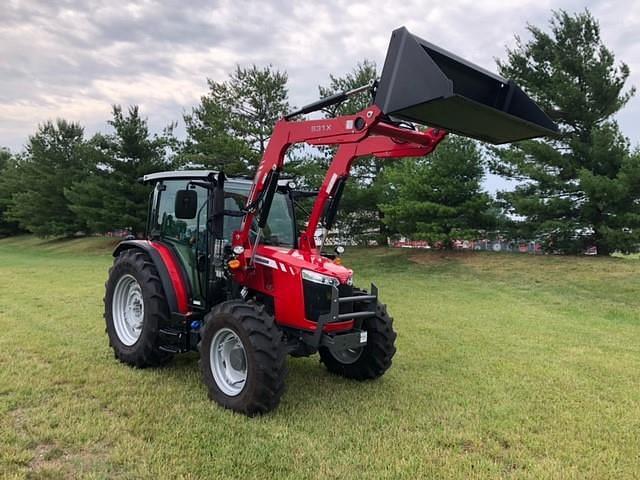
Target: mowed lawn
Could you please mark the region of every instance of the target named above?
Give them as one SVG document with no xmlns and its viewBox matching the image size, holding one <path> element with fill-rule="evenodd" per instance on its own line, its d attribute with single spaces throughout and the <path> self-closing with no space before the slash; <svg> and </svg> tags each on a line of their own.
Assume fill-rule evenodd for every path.
<svg viewBox="0 0 640 480">
<path fill-rule="evenodd" d="M 410 478 L 637 478 L 640 474 L 640 260 L 489 254 L 444 254 L 388 249 L 356 250 L 346 253 L 344 263 L 354 268 L 360 286 L 374 280 L 395 319 L 398 352 L 388 373 L 378 381 L 357 383 L 329 375 L 315 357 L 289 360 L 288 390 L 277 412 L 251 420 L 211 404 L 201 383 L 195 353 L 179 357 L 166 368 L 137 370 L 118 363 L 109 349 L 102 316 L 104 283 L 111 260 L 105 239 L 47 242 L 25 238 L 0 241 L 0 478 Z"/>
</svg>

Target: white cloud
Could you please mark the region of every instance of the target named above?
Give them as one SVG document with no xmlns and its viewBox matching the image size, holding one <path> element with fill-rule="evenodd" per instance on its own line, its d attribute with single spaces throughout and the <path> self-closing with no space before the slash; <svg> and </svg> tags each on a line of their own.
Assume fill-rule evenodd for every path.
<svg viewBox="0 0 640 480">
<path fill-rule="evenodd" d="M 3 6 L 0 29 L 0 144 L 17 150 L 42 121 L 59 117 L 82 122 L 89 132 L 106 128 L 111 103 L 140 104 L 154 130 L 180 118 L 206 91 L 206 77 L 223 80 L 236 64 L 271 64 L 289 72 L 291 100 L 296 106 L 316 99 L 318 84 L 326 84 L 330 73 L 343 74 L 365 57 L 382 64 L 391 30 L 405 24 L 411 31 L 490 70 L 495 70 L 494 58 L 504 56 L 506 45 L 513 45 L 514 33 L 526 37 L 526 23 L 546 26 L 552 7 L 576 11 L 588 6 L 601 23 L 603 39 L 632 70 L 631 83 L 640 86 L 640 1 L 624 5 L 607 1 L 595 2 L 535 0 L 505 1 L 452 0 L 445 2 L 375 0 L 342 2 L 338 0 L 319 2 L 274 0 L 257 2 L 221 1 L 186 2 L 179 0 L 129 2 L 122 0 L 108 2 L 73 0 L 61 2 L 12 0 Z M 640 117 L 640 98 L 635 98 L 619 117 L 624 131 L 636 144 L 640 139 L 636 125 Z"/>
</svg>

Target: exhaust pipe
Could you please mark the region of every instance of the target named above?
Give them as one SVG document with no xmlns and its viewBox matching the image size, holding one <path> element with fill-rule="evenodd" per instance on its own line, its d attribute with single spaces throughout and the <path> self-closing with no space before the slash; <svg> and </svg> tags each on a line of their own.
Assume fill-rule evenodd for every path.
<svg viewBox="0 0 640 480">
<path fill-rule="evenodd" d="M 557 134 L 557 125 L 513 82 L 483 69 L 412 34 L 406 28 L 402 27 L 393 32 L 374 101 L 384 114 L 404 120 L 443 129 L 469 137 L 495 144 L 508 143 L 537 137 Z"/>
</svg>

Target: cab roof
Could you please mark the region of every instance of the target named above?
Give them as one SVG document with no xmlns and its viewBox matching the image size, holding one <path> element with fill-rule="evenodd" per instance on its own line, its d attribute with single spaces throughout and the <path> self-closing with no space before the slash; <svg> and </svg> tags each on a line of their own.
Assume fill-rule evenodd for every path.
<svg viewBox="0 0 640 480">
<path fill-rule="evenodd" d="M 177 171 L 172 171 L 158 172 L 145 175 L 138 180 L 142 183 L 153 183 L 164 180 L 198 179 L 203 180 L 207 179 L 211 175 L 217 177 L 219 171 L 209 170 L 179 170 Z M 227 177 L 225 181 L 249 187 L 253 184 L 253 180 L 248 177 Z M 278 182 L 278 186 L 287 186 L 290 182 L 290 178 L 280 178 Z"/>
<path fill-rule="evenodd" d="M 219 171 L 209 170 L 180 170 L 178 171 L 172 171 L 158 172 L 145 175 L 141 178 L 141 183 L 151 183 L 164 180 L 181 179 L 205 179 L 211 175 L 215 177 L 218 175 Z M 242 177 L 232 177 L 227 179 L 227 180 L 240 183 L 252 184 L 252 180 Z"/>
</svg>

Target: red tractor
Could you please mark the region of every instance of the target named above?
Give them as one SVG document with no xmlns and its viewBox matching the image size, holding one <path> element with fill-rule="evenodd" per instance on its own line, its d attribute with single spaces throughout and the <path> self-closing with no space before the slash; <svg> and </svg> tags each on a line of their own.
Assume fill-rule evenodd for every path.
<svg viewBox="0 0 640 480">
<path fill-rule="evenodd" d="M 383 158 L 421 157 L 433 151 L 449 130 L 491 143 L 503 143 L 555 133 L 557 127 L 516 84 L 483 70 L 401 29 L 394 31 L 379 82 L 317 101 L 278 121 L 253 181 L 210 171 L 176 171 L 145 175 L 143 182 L 155 185 L 149 207 L 147 240 L 125 240 L 117 246 L 106 286 L 105 317 L 110 343 L 119 361 L 138 367 L 163 365 L 179 352 L 199 351 L 202 374 L 211 398 L 223 406 L 250 416 L 276 408 L 285 389 L 286 355 L 306 356 L 318 353 L 329 372 L 361 381 L 382 376 L 391 365 L 396 349 L 393 322 L 374 285 L 367 290 L 353 286 L 353 271 L 342 266 L 336 255 L 323 252 L 323 242 L 314 238 L 315 231 L 330 231 L 353 162 L 362 155 Z M 288 148 L 299 143 L 336 146 L 336 153 L 318 192 L 302 192 L 280 177 Z M 348 96 L 369 90 L 372 95 L 371 106 L 355 114 L 331 119 L 299 120 L 300 116 L 345 100 Z M 295 202 L 312 194 L 316 197 L 304 231 L 296 231 Z M 418 130 L 414 124 L 428 124 L 433 128 Z"/>
</svg>

